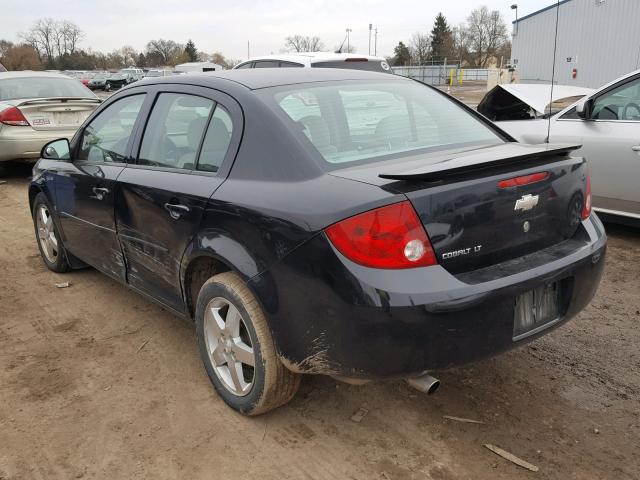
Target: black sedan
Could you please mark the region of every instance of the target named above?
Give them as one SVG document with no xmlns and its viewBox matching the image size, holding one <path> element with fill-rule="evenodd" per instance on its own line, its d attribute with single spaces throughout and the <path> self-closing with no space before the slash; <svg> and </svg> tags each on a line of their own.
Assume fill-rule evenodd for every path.
<svg viewBox="0 0 640 480">
<path fill-rule="evenodd" d="M 570 319 L 589 303 L 601 280 L 606 246 L 605 230 L 590 208 L 590 181 L 585 160 L 570 156 L 575 146 L 521 145 L 473 111 L 437 90 L 404 78 L 371 72 L 332 69 L 254 69 L 193 76 L 148 79 L 115 93 L 87 120 L 70 143 L 63 139 L 46 145 L 28 191 L 38 245 L 46 266 L 57 273 L 90 265 L 195 323 L 200 352 L 207 372 L 218 393 L 232 408 L 254 416 L 286 403 L 297 391 L 301 374 L 323 374 L 357 382 L 391 377 L 406 378 L 421 391 L 433 391 L 438 382 L 426 372 L 491 356 L 529 341 Z"/>
</svg>

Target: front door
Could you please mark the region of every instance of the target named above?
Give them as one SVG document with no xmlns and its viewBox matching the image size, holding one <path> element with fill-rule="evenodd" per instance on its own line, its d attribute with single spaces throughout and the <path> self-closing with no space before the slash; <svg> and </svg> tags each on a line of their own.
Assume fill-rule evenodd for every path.
<svg viewBox="0 0 640 480">
<path fill-rule="evenodd" d="M 119 236 L 127 264 L 127 279 L 130 285 L 149 294 L 179 312 L 185 309 L 180 281 L 181 260 L 188 245 L 196 233 L 209 199 L 224 179 L 216 173 L 227 154 L 234 129 L 230 114 L 217 100 L 220 95 L 209 89 L 168 85 L 160 87 L 144 131 L 137 135 L 140 139 L 136 165 L 128 166 L 118 179 L 118 196 L 116 200 L 116 218 Z"/>
<path fill-rule="evenodd" d="M 578 119 L 571 110 L 552 125 L 550 143 L 560 143 L 571 142 L 580 143 L 584 146 L 575 154 L 585 157 L 589 163 L 594 208 L 609 213 L 619 213 L 640 216 L 640 190 L 637 183 L 640 178 L 640 76 L 629 80 L 594 97 L 592 113 L 589 120 Z"/>
<path fill-rule="evenodd" d="M 125 168 L 126 164 L 125 160 L 132 136 L 134 126 L 146 95 L 139 94 L 126 97 L 116 101 L 100 112 L 84 129 L 79 140 L 79 144 L 72 163 L 68 164 L 57 180 L 56 189 L 60 219 L 66 245 L 70 252 L 85 262 L 122 281 L 125 281 L 125 266 L 117 238 L 114 214 L 114 204 L 116 181 Z"/>
</svg>

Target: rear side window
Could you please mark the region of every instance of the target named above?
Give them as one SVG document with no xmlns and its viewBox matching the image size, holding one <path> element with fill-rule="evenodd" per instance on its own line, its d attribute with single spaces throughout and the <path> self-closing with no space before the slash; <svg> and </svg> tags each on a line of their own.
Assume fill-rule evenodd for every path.
<svg viewBox="0 0 640 480">
<path fill-rule="evenodd" d="M 212 172 L 217 172 L 221 165 L 225 157 L 229 147 L 233 128 L 231 117 L 224 107 L 218 104 L 210 121 L 202 146 L 197 167 L 198 170 Z"/>
<path fill-rule="evenodd" d="M 281 61 L 280 63 L 280 67 L 283 68 L 300 68 L 305 66 L 301 64 L 293 62 Z"/>
<path fill-rule="evenodd" d="M 349 69 L 380 72 L 391 73 L 390 68 L 386 61 L 370 60 L 359 60 L 351 61 L 340 60 L 336 61 L 332 61 L 316 62 L 311 65 L 314 68 L 336 68 Z"/>
<path fill-rule="evenodd" d="M 77 160 L 85 160 L 93 162 L 122 163 L 126 161 L 125 155 L 130 137 L 137 118 L 145 98 L 144 94 L 126 97 L 115 102 L 107 107 L 95 117 L 83 131 Z"/>
<path fill-rule="evenodd" d="M 184 169 L 194 169 L 198 150 L 210 116 L 215 104 L 212 100 L 202 97 L 192 95 L 169 93 L 163 93 L 158 96 L 147 124 L 141 146 L 138 163 L 142 165 Z"/>
<path fill-rule="evenodd" d="M 445 96 L 425 86 L 413 82 L 397 81 L 383 83 L 345 82 L 319 86 L 309 84 L 295 89 L 291 87 L 278 87 L 262 93 L 268 101 L 275 100 L 276 108 L 284 112 L 287 120 L 292 123 L 292 130 L 301 132 L 329 165 L 371 161 L 379 157 L 394 158 L 420 151 L 444 150 L 449 148 L 496 144 L 503 141 L 491 128 Z"/>
<path fill-rule="evenodd" d="M 254 68 L 278 68 L 280 62 L 278 61 L 256 61 L 254 65 Z"/>
</svg>

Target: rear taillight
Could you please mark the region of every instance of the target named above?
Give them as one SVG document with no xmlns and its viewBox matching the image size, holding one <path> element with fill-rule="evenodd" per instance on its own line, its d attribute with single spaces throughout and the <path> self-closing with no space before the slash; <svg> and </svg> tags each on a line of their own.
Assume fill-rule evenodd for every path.
<svg viewBox="0 0 640 480">
<path fill-rule="evenodd" d="M 410 202 L 405 201 L 365 212 L 336 223 L 325 229 L 327 235 L 335 247 L 346 257 L 356 263 L 369 267 L 388 269 L 402 269 L 435 265 L 437 261 L 432 246 L 425 230 Z"/>
<path fill-rule="evenodd" d="M 591 191 L 591 187 L 590 176 L 587 172 L 586 182 L 585 199 L 583 209 L 580 217 L 584 220 L 588 218 L 591 213 L 592 198 Z"/>
<path fill-rule="evenodd" d="M 15 107 L 10 107 L 0 111 L 0 122 L 6 125 L 15 126 L 29 126 L 29 123 L 19 109 Z"/>
<path fill-rule="evenodd" d="M 545 171 L 546 172 L 539 172 L 532 174 L 526 175 L 504 180 L 498 181 L 498 188 L 507 188 L 519 186 L 526 185 L 538 182 L 546 179 L 549 177 L 549 173 Z"/>
</svg>

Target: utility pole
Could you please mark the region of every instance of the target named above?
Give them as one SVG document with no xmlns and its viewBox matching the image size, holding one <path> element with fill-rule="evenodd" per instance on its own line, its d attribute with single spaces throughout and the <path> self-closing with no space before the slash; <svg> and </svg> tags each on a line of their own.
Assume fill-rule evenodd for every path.
<svg viewBox="0 0 640 480">
<path fill-rule="evenodd" d="M 368 55 L 371 55 L 371 39 L 372 29 L 372 25 L 370 22 L 369 27 L 369 31 L 368 48 Z"/>
<path fill-rule="evenodd" d="M 250 57 L 250 41 L 248 41 L 247 44 L 247 59 L 251 58 Z"/>
<path fill-rule="evenodd" d="M 350 32 L 352 32 L 352 29 L 348 28 L 346 29 L 347 37 L 347 53 L 350 53 Z"/>
<path fill-rule="evenodd" d="M 374 55 L 378 56 L 377 55 L 377 42 L 378 30 L 376 26 L 375 30 L 374 41 Z"/>
</svg>

